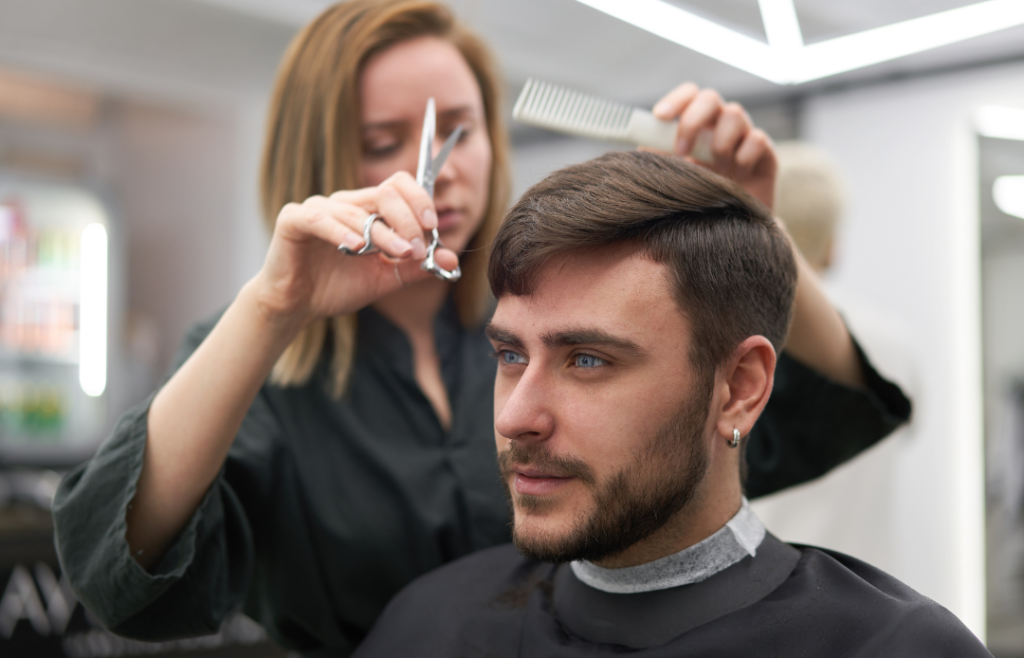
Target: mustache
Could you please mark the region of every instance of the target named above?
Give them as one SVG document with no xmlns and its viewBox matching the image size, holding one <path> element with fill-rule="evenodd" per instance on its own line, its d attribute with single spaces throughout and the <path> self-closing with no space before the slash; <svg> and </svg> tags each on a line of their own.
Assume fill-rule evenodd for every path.
<svg viewBox="0 0 1024 658">
<path fill-rule="evenodd" d="M 533 466 L 554 477 L 570 477 L 577 478 L 586 484 L 591 485 L 595 484 L 596 480 L 590 467 L 584 462 L 577 458 L 552 454 L 544 445 L 522 445 L 511 439 L 509 448 L 497 454 L 498 465 L 503 479 L 511 475 L 515 466 Z"/>
</svg>

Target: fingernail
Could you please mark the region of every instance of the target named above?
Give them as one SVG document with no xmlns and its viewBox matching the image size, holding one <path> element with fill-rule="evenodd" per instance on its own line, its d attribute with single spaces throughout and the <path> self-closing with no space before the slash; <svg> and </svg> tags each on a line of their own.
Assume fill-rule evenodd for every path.
<svg viewBox="0 0 1024 658">
<path fill-rule="evenodd" d="M 424 210 L 422 214 L 423 220 L 423 224 L 426 229 L 432 229 L 437 227 L 438 223 L 438 219 L 436 213 L 433 209 L 428 208 Z"/>
<path fill-rule="evenodd" d="M 655 104 L 651 112 L 660 118 L 669 113 L 670 106 L 667 100 L 662 100 Z"/>
<path fill-rule="evenodd" d="M 363 246 L 363 238 L 360 237 L 353 233 L 347 233 L 343 239 L 344 244 L 348 247 L 353 250 L 357 250 Z"/>
<path fill-rule="evenodd" d="M 419 260 L 426 258 L 426 250 L 424 241 L 418 237 L 413 239 L 411 243 L 413 250 L 413 255 L 414 259 Z"/>
<path fill-rule="evenodd" d="M 678 139 L 676 146 L 676 153 L 680 155 L 686 155 L 689 151 L 689 145 L 687 139 Z"/>
<path fill-rule="evenodd" d="M 411 243 L 401 238 L 396 236 L 393 243 L 393 247 L 398 253 L 398 257 L 406 257 L 413 251 L 413 247 Z"/>
</svg>

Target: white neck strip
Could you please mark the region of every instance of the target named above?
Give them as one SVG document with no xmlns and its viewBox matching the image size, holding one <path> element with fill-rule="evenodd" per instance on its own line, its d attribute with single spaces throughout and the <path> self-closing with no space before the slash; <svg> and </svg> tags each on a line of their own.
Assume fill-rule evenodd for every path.
<svg viewBox="0 0 1024 658">
<path fill-rule="evenodd" d="M 749 556 L 754 556 L 766 533 L 765 527 L 750 508 L 747 500 L 743 498 L 739 512 L 717 532 L 698 543 L 674 554 L 637 566 L 615 569 L 603 568 L 587 561 L 573 561 L 570 566 L 577 578 L 584 583 L 596 589 L 612 593 L 635 593 L 659 590 L 700 582 Z"/>
</svg>

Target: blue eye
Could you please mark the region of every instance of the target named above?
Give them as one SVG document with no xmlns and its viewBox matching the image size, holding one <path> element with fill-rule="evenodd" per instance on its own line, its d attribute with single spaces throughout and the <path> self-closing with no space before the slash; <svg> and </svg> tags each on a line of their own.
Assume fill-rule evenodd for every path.
<svg viewBox="0 0 1024 658">
<path fill-rule="evenodd" d="M 575 366 L 582 368 L 592 368 L 604 365 L 607 365 L 607 361 L 595 356 L 587 354 L 580 354 L 575 356 Z"/>
<path fill-rule="evenodd" d="M 525 356 L 521 354 L 508 350 L 503 350 L 499 353 L 499 357 L 502 363 L 512 365 L 527 364 L 527 360 Z"/>
</svg>

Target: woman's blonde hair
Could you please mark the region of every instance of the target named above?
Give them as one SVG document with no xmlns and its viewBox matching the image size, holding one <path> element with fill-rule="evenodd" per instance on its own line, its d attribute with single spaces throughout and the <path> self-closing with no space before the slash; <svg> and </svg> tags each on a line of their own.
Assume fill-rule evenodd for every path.
<svg viewBox="0 0 1024 658">
<path fill-rule="evenodd" d="M 271 232 L 281 208 L 289 202 L 301 202 L 310 196 L 358 187 L 361 144 L 359 78 L 367 59 L 401 42 L 421 36 L 434 36 L 452 43 L 466 60 L 481 90 L 493 159 L 483 223 L 460 259 L 464 277 L 454 285 L 454 297 L 462 323 L 469 328 L 482 321 L 490 302 L 486 273 L 489 247 L 506 207 L 510 191 L 509 146 L 502 115 L 500 77 L 488 48 L 441 3 L 418 0 L 351 0 L 330 7 L 302 31 L 291 43 L 279 71 L 271 104 L 261 174 L 261 193 L 264 216 Z M 316 321 L 305 329 L 284 352 L 272 371 L 270 381 L 281 386 L 299 385 L 308 381 L 330 337 L 332 344 L 333 395 L 340 396 L 346 387 L 355 350 L 356 332 L 355 313 Z"/>
</svg>

